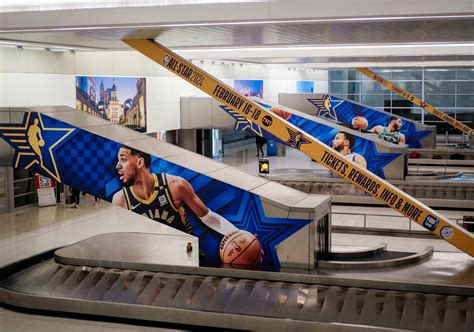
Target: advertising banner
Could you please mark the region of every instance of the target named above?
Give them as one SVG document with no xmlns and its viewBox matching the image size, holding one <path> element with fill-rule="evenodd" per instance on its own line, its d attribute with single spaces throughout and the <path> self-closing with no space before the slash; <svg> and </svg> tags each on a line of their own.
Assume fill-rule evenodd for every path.
<svg viewBox="0 0 474 332">
<path fill-rule="evenodd" d="M 337 128 L 332 127 L 289 112 L 278 112 L 278 115 L 328 146 L 343 154 L 345 158 L 355 162 L 382 178 L 385 179 L 384 168 L 402 154 L 398 153 L 382 153 L 377 151 L 376 144 L 372 141 L 351 134 L 347 131 L 342 131 Z M 236 119 L 235 130 L 246 130 L 273 140 L 291 147 L 288 143 L 279 139 L 263 128 L 251 123 L 237 113 L 232 111 L 228 106 L 220 105 L 221 108 Z M 271 112 L 271 106 L 260 102 L 257 103 Z"/>
<path fill-rule="evenodd" d="M 110 121 L 110 122 L 122 125 L 140 132 L 146 132 L 146 82 L 145 78 L 128 77 L 104 77 L 76 76 L 76 109 L 87 113 Z"/>
<path fill-rule="evenodd" d="M 238 92 L 247 97 L 257 97 L 262 98 L 263 96 L 263 80 L 234 80 L 234 87 Z"/>
<path fill-rule="evenodd" d="M 209 95 L 258 126 L 263 128 L 292 147 L 299 150 L 329 169 L 384 203 L 472 256 L 474 255 L 474 237 L 451 221 L 366 169 L 360 165 L 346 158 L 340 153 L 334 150 L 294 125 L 264 108 L 236 91 L 230 86 L 219 80 L 170 50 L 153 40 L 141 39 L 125 39 L 124 42 L 130 46 Z"/>
<path fill-rule="evenodd" d="M 298 93 L 313 93 L 314 91 L 314 81 L 296 81 L 296 89 Z"/>
<path fill-rule="evenodd" d="M 0 136 L 15 149 L 13 167 L 32 170 L 163 224 L 198 237 L 200 263 L 219 267 L 222 264 L 245 265 L 258 265 L 276 267 L 280 265 L 276 250 L 276 246 L 309 223 L 309 219 L 276 218 L 267 216 L 259 196 L 170 162 L 54 119 L 36 112 L 26 112 L 21 124 L 0 124 Z"/>
<path fill-rule="evenodd" d="M 421 107 L 429 113 L 444 121 L 448 123 L 455 128 L 459 129 L 459 130 L 468 136 L 473 135 L 473 129 L 452 117 L 442 112 L 433 106 L 429 104 L 393 83 L 383 78 L 367 68 L 363 67 L 358 67 L 360 68 L 356 68 L 359 72 L 367 76 L 380 83 L 390 90 L 394 92 L 413 103 Z"/>
<path fill-rule="evenodd" d="M 396 144 L 406 144 L 411 148 L 422 148 L 422 140 L 432 132 L 431 130 L 418 130 L 415 123 L 411 121 L 406 121 L 401 117 L 388 113 L 379 111 L 365 106 L 349 100 L 345 100 L 328 94 L 316 94 L 315 97 L 306 99 L 316 108 L 317 116 L 323 117 L 346 124 L 364 132 L 376 134 L 383 140 Z"/>
</svg>

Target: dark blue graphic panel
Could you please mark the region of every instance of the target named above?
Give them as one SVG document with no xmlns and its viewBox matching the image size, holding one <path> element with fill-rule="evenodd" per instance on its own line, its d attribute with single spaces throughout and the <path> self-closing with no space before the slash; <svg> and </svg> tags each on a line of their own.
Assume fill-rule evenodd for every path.
<svg viewBox="0 0 474 332">
<path fill-rule="evenodd" d="M 118 154 L 121 144 L 37 113 L 25 113 L 22 124 L 0 124 L 0 136 L 16 150 L 12 166 L 34 171 L 50 177 L 110 202 L 114 194 L 122 190 L 122 183 L 117 172 Z M 256 236 L 264 253 L 261 264 L 265 266 L 279 267 L 279 261 L 275 246 L 309 223 L 309 219 L 267 218 L 259 196 L 162 159 L 151 156 L 150 172 L 178 177 L 190 184 L 194 192 L 207 208 L 221 216 L 240 230 L 244 230 Z M 198 237 L 200 245 L 200 261 L 206 264 L 221 265 L 219 248 L 223 235 L 206 226 L 185 203 L 182 203 L 190 225 L 190 233 Z M 159 202 L 171 206 L 172 197 L 158 196 Z"/>
<path fill-rule="evenodd" d="M 398 153 L 381 153 L 377 151 L 375 143 L 369 140 L 364 139 L 360 137 L 355 137 L 354 145 L 351 152 L 362 155 L 367 160 L 367 169 L 382 178 L 385 178 L 384 171 L 385 167 L 401 155 Z M 293 113 L 287 121 L 288 121 L 303 131 L 309 134 L 331 148 L 332 142 L 339 131 L 338 129 L 302 117 L 294 114 Z M 225 106 L 221 105 L 220 107 L 236 119 L 236 130 L 249 130 L 258 135 L 264 135 L 267 139 L 271 139 L 283 144 L 300 149 L 292 144 L 294 133 L 289 133 L 291 139 L 285 142 L 279 139 L 268 132 L 262 127 L 256 125 L 247 120 L 242 116 Z M 271 108 L 269 105 L 258 102 L 261 106 L 267 109 Z M 304 141 L 298 142 L 304 144 Z"/>
<path fill-rule="evenodd" d="M 374 109 L 369 108 L 351 101 L 346 100 L 329 95 L 322 95 L 322 97 L 314 98 L 308 98 L 307 100 L 317 108 L 317 115 L 341 122 L 348 125 L 352 125 L 352 120 L 357 116 L 363 116 L 368 122 L 367 130 L 375 126 L 380 125 L 385 127 L 388 125 L 388 121 L 391 115 L 384 112 L 380 112 Z M 407 121 L 402 121 L 402 126 L 399 132 L 405 135 L 406 143 L 410 148 L 421 148 L 422 144 L 421 141 L 433 131 L 429 130 L 417 130 L 415 122 Z"/>
</svg>

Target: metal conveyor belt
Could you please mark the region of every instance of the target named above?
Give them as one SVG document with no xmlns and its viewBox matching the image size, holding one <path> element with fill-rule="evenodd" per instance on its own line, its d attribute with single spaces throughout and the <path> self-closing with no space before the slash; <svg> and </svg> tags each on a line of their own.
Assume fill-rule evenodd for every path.
<svg viewBox="0 0 474 332">
<path fill-rule="evenodd" d="M 474 297 L 453 296 L 344 287 L 215 277 L 113 269 L 82 267 L 58 264 L 52 258 L 6 277 L 0 282 L 0 298 L 2 302 L 23 307 L 156 321 L 240 329 L 250 329 L 315 328 L 330 331 L 364 331 L 372 327 L 385 328 L 448 331 L 472 331 L 474 324 Z"/>
</svg>

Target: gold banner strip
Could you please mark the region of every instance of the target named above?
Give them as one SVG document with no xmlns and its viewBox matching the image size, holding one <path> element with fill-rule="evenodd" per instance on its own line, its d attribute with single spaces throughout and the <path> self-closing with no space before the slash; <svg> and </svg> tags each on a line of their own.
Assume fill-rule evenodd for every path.
<svg viewBox="0 0 474 332">
<path fill-rule="evenodd" d="M 320 163 L 334 173 L 339 175 L 392 208 L 421 225 L 432 230 L 434 234 L 444 239 L 461 250 L 474 257 L 474 235 L 468 232 L 446 218 L 379 177 L 357 164 L 347 159 L 342 155 L 293 125 L 267 110 L 185 59 L 153 40 L 141 39 L 124 39 L 125 43 L 214 98 L 220 102 L 277 137 L 292 147 L 299 150 Z"/>
<path fill-rule="evenodd" d="M 446 122 L 455 128 L 460 130 L 465 134 L 469 136 L 473 135 L 473 129 L 436 108 L 393 83 L 389 81 L 365 67 L 356 68 L 359 72 L 376 81 L 380 83 L 390 90 L 396 93 L 411 102 L 421 107 L 429 113 Z"/>
</svg>

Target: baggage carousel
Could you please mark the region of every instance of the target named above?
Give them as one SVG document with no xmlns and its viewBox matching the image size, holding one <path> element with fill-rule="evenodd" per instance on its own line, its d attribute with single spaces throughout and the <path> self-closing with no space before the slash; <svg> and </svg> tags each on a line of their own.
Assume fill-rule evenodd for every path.
<svg viewBox="0 0 474 332">
<path fill-rule="evenodd" d="M 420 171 L 412 170 L 404 180 L 387 180 L 391 183 L 409 195 L 418 199 L 424 203 L 432 207 L 443 207 L 463 209 L 472 209 L 474 205 L 474 174 L 460 172 Z M 307 169 L 286 168 L 272 170 L 271 174 L 265 176 L 269 179 L 288 186 L 309 194 L 325 194 L 332 195 L 332 203 L 376 204 L 382 204 L 376 199 L 369 196 L 355 186 L 347 182 L 338 176 L 326 170 L 320 169 Z"/>
<path fill-rule="evenodd" d="M 471 331 L 474 327 L 474 261 L 463 254 L 434 252 L 429 248 L 420 253 L 389 252 L 384 245 L 368 250 L 333 253 L 323 261 L 318 261 L 315 270 L 291 269 L 260 269 L 241 266 L 201 266 L 197 260 L 198 244 L 194 241 L 192 251 L 186 250 L 188 239 L 177 236 L 165 241 L 163 235 L 139 233 L 110 233 L 95 236 L 72 245 L 47 252 L 7 266 L 1 270 L 0 297 L 2 303 L 23 308 L 122 318 L 234 329 L 267 330 L 289 330 L 356 331 L 405 329 L 447 331 Z"/>
</svg>

